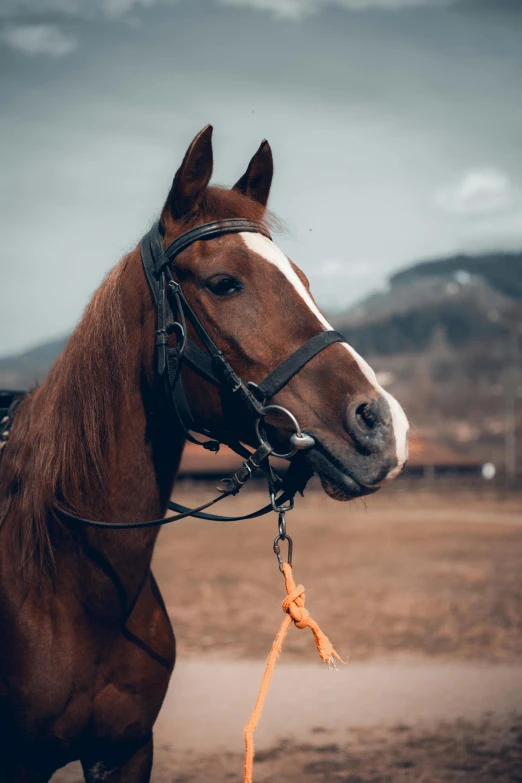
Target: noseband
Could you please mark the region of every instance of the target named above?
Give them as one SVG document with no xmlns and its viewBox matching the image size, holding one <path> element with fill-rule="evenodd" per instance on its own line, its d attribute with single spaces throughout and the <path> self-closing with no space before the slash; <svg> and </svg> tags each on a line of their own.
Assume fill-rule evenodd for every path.
<svg viewBox="0 0 522 783">
<path fill-rule="evenodd" d="M 137 528 L 154 527 L 191 516 L 214 521 L 232 521 L 257 517 L 273 510 L 282 513 L 292 507 L 295 494 L 303 491 L 313 472 L 303 461 L 293 459 L 297 452 L 314 447 L 314 438 L 302 431 L 296 418 L 289 410 L 269 402 L 309 361 L 328 346 L 346 339 L 337 331 L 322 331 L 310 339 L 273 369 L 260 384 L 241 379 L 205 329 L 185 297 L 180 285 L 173 277 L 171 267 L 177 256 L 197 241 L 208 241 L 224 235 L 242 232 L 259 233 L 271 240 L 270 233 L 260 224 L 240 217 L 202 224 L 178 236 L 165 250 L 163 229 L 160 222 L 155 223 L 141 241 L 141 256 L 144 269 L 156 308 L 156 374 L 164 389 L 168 407 L 188 440 L 215 452 L 224 443 L 245 459 L 233 477 L 223 480 L 218 497 L 192 510 L 170 501 L 168 507 L 179 514 L 159 519 L 134 522 L 106 522 L 81 518 L 62 508 L 56 508 L 58 516 L 66 520 L 95 527 L 114 528 Z M 227 408 L 245 414 L 251 421 L 259 442 L 258 448 L 252 454 L 226 427 L 212 432 L 193 416 L 183 385 L 182 370 L 184 365 L 218 389 Z M 258 468 L 264 470 L 268 483 L 271 503 L 247 516 L 227 517 L 201 513 L 206 509 L 228 496 L 236 494 Z M 264 426 L 265 416 L 274 411 L 282 412 L 292 424 L 294 431 L 290 439 L 292 450 L 284 454 L 277 454 L 266 438 Z M 283 481 L 269 465 L 269 455 L 291 459 L 289 468 Z M 187 320 L 191 325 L 202 346 L 197 345 L 187 335 Z M 175 335 L 177 339 L 174 348 L 169 345 L 169 335 Z M 208 439 L 201 442 L 191 433 L 198 433 Z"/>
</svg>

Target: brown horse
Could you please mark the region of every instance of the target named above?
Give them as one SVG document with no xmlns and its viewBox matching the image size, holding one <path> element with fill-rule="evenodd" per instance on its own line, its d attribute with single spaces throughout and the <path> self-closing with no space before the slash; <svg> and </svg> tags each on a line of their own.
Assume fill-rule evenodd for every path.
<svg viewBox="0 0 522 783">
<path fill-rule="evenodd" d="M 153 727 L 166 692 L 175 657 L 175 639 L 150 566 L 157 530 L 100 530 L 65 522 L 56 511 L 58 506 L 90 518 L 112 522 L 160 517 L 165 513 L 185 441 L 184 433 L 166 405 L 164 389 L 158 382 L 155 343 L 156 311 L 137 248 L 118 263 L 94 296 L 78 326 L 45 382 L 24 399 L 13 418 L 9 439 L 0 460 L 0 778 L 7 783 L 41 783 L 70 760 L 81 760 L 87 782 L 144 783 L 151 777 Z M 239 376 L 256 383 L 306 341 L 330 327 L 312 300 L 305 275 L 262 233 L 232 233 L 192 244 L 177 255 L 171 271 L 199 320 Z M 291 411 L 316 444 L 306 454 L 306 464 L 319 475 L 326 493 L 342 501 L 368 493 L 400 472 L 407 454 L 407 421 L 398 403 L 379 386 L 372 370 L 348 344 L 339 342 L 318 353 L 276 394 L 275 401 Z M 244 218 L 268 228 L 266 206 L 274 170 L 269 144 L 264 141 L 233 190 L 209 187 L 212 168 L 211 126 L 193 140 L 177 173 L 161 216 L 166 246 L 185 231 L 211 221 Z M 257 445 L 250 425 L 242 416 L 229 417 L 218 389 L 185 366 L 182 377 L 193 414 L 210 431 L 226 427 L 242 443 Z M 200 339 L 189 324 L 190 337 L 201 347 Z M 168 338 L 173 345 L 178 337 L 174 331 Z"/>
</svg>

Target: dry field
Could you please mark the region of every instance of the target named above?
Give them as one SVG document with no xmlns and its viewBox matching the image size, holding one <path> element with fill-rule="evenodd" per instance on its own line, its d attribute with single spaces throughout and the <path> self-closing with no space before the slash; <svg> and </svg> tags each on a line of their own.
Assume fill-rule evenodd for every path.
<svg viewBox="0 0 522 783">
<path fill-rule="evenodd" d="M 498 722 L 487 717 L 473 724 L 463 720 L 442 723 L 430 729 L 417 729 L 401 723 L 388 730 L 371 728 L 355 730 L 344 744 L 328 742 L 328 735 L 318 730 L 319 743 L 305 743 L 285 742 L 259 754 L 253 776 L 257 783 L 362 783 L 518 783 L 522 780 L 522 719 Z M 187 754 L 183 760 L 183 772 L 172 772 L 176 767 L 176 758 L 165 757 L 154 778 L 154 783 L 216 783 L 220 781 L 241 782 L 242 759 L 239 754 L 220 753 L 209 755 Z"/>
<path fill-rule="evenodd" d="M 463 495 L 456 499 L 422 493 L 408 494 L 383 492 L 361 503 L 335 503 L 316 491 L 297 501 L 295 510 L 287 515 L 288 529 L 294 540 L 294 576 L 307 587 L 307 606 L 344 657 L 357 660 L 408 653 L 442 659 L 497 661 L 522 659 L 522 501 L 500 502 L 494 498 Z M 272 548 L 277 518 L 273 515 L 254 521 L 224 524 L 188 520 L 161 532 L 154 568 L 178 638 L 180 655 L 264 658 L 280 618 L 284 586 Z M 294 630 L 286 646 L 286 659 L 313 660 L 314 651 L 307 634 Z M 219 506 L 219 510 L 242 513 L 265 504 L 265 497 L 258 492 L 248 497 L 240 497 Z M 205 495 L 204 489 L 196 495 L 183 492 L 180 502 L 194 503 Z"/>
<path fill-rule="evenodd" d="M 289 533 L 294 537 L 294 576 L 306 586 L 307 606 L 338 649 L 352 664 L 325 679 L 310 633 L 291 628 L 259 735 L 259 751 L 254 778 L 256 782 L 315 783 L 522 783 L 522 499 L 503 500 L 493 496 L 450 492 L 441 487 L 439 493 L 391 491 L 354 504 L 336 504 L 317 491 L 308 494 L 288 516 Z M 177 635 L 180 664 L 158 725 L 153 783 L 204 783 L 241 780 L 241 727 L 253 701 L 261 667 L 282 616 L 283 583 L 272 549 L 277 519 L 270 518 L 226 525 L 190 520 L 162 530 L 153 566 Z M 241 513 L 266 502 L 259 492 L 221 504 L 220 510 Z M 195 505 L 213 492 L 211 487 L 192 489 L 184 484 L 175 499 Z M 76 766 L 57 774 L 55 783 L 76 783 L 81 779 Z"/>
</svg>

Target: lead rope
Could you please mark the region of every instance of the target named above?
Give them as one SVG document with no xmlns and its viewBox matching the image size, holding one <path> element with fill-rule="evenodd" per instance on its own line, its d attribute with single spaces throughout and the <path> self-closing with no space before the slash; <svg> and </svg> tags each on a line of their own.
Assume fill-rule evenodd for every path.
<svg viewBox="0 0 522 783">
<path fill-rule="evenodd" d="M 253 783 L 253 767 L 255 751 L 254 742 L 254 733 L 259 723 L 270 686 L 274 670 L 289 629 L 293 622 L 298 629 L 310 628 L 313 634 L 319 655 L 323 661 L 331 668 L 336 668 L 336 660 L 345 663 L 336 651 L 328 638 L 321 630 L 317 622 L 312 619 L 309 612 L 305 607 L 305 587 L 300 584 L 296 586 L 292 569 L 292 539 L 286 533 L 285 513 L 279 510 L 279 534 L 275 539 L 273 548 L 278 560 L 280 569 L 284 577 L 287 595 L 282 603 L 282 608 L 286 615 L 275 637 L 268 657 L 254 708 L 244 730 L 245 751 L 244 762 L 244 783 Z M 288 562 L 283 562 L 280 552 L 279 541 L 288 541 Z"/>
</svg>

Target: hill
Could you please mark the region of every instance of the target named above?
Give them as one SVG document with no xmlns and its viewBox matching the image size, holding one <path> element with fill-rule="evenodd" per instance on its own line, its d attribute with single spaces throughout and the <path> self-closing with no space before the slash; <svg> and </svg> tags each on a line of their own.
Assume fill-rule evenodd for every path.
<svg viewBox="0 0 522 783">
<path fill-rule="evenodd" d="M 483 343 L 505 338 L 522 312 L 522 253 L 508 254 L 490 254 L 478 257 L 460 256 L 418 263 L 392 276 L 387 291 L 373 295 L 346 313 L 336 316 L 336 325 L 364 354 L 381 355 L 424 351 L 437 331 L 442 329 L 449 344 L 456 347 L 479 341 Z"/>
<path fill-rule="evenodd" d="M 398 272 L 389 279 L 392 286 L 404 285 L 426 277 L 447 277 L 451 276 L 462 277 L 462 273 L 479 276 L 485 280 L 491 288 L 505 295 L 513 298 L 522 299 L 522 252 L 513 253 L 501 252 L 472 256 L 461 254 L 442 259 L 428 260 L 415 264 L 404 270 Z"/>
<path fill-rule="evenodd" d="M 464 457 L 502 462 L 506 429 L 511 427 L 511 411 L 514 407 L 518 427 L 522 425 L 522 414 L 518 400 L 522 398 L 522 379 L 518 360 L 519 338 L 522 322 L 522 253 L 490 253 L 479 256 L 460 255 L 416 263 L 392 276 L 386 289 L 369 297 L 348 311 L 331 318 L 335 325 L 378 372 L 382 383 L 402 402 L 419 436 L 460 450 Z M 43 344 L 18 355 L 0 359 L 0 387 L 25 388 L 42 379 L 65 345 L 64 337 Z"/>
<path fill-rule="evenodd" d="M 0 388 L 26 389 L 43 380 L 50 368 L 65 346 L 68 336 L 64 336 L 38 345 L 21 353 L 0 358 Z"/>
<path fill-rule="evenodd" d="M 522 253 L 492 253 L 478 257 L 458 256 L 418 263 L 392 276 L 388 289 L 371 297 L 335 319 L 335 325 L 380 373 L 389 390 L 400 399 L 420 434 L 458 448 L 467 456 L 502 463 L 506 430 L 512 428 L 513 407 L 518 429 L 522 424 L 522 416 L 518 400 L 522 395 L 522 378 L 519 365 L 519 338 L 522 322 Z"/>
</svg>

